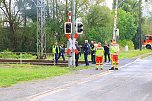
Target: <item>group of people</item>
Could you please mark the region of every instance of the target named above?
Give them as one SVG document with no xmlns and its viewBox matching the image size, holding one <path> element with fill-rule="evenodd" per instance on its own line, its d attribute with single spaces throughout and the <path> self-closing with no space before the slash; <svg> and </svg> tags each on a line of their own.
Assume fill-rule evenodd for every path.
<svg viewBox="0 0 152 101">
<path fill-rule="evenodd" d="M 111 67 L 110 70 L 118 70 L 118 58 L 119 46 L 116 42 L 115 40 L 111 40 L 111 43 L 109 44 L 107 44 L 106 40 L 104 45 L 103 47 L 99 41 L 98 45 L 97 43 L 93 41 L 92 40 L 90 45 L 88 42 L 88 40 L 85 40 L 85 44 L 81 47 L 79 46 L 77 40 L 75 44 L 75 45 L 78 51 L 79 52 L 75 54 L 75 65 L 78 66 L 78 63 L 79 57 L 81 54 L 81 53 L 83 50 L 84 55 L 84 58 L 86 66 L 90 65 L 89 64 L 88 57 L 89 54 L 91 54 L 91 60 L 93 64 L 96 64 L 96 70 L 98 70 L 98 68 L 103 69 L 103 60 L 106 64 L 107 61 L 109 64 L 110 61 L 112 65 L 112 69 Z M 58 59 L 62 56 L 64 63 L 65 61 L 65 56 L 64 58 L 65 49 L 62 43 L 59 47 L 57 43 L 53 46 L 52 51 L 54 54 L 54 58 L 56 63 L 58 63 Z M 107 56 L 108 57 L 108 61 L 107 60 Z M 82 51 L 81 52 L 81 48 L 82 50 Z"/>
<path fill-rule="evenodd" d="M 92 64 L 95 64 L 96 62 L 96 58 L 95 60 L 96 54 L 96 48 L 98 45 L 95 41 L 91 41 L 91 46 L 90 44 L 91 48 L 90 46 L 91 50 L 91 58 Z M 107 55 L 108 57 L 108 64 L 110 61 L 110 46 L 111 45 L 107 44 L 106 40 L 103 48 L 104 50 L 104 61 L 106 64 L 107 60 Z"/>
<path fill-rule="evenodd" d="M 57 64 L 60 57 L 62 56 L 63 60 L 63 62 L 65 62 L 65 58 L 64 53 L 65 53 L 65 49 L 63 45 L 63 44 L 60 45 L 60 47 L 56 41 L 55 46 L 54 44 L 52 48 L 52 52 L 54 55 L 55 63 Z"/>
<path fill-rule="evenodd" d="M 111 40 L 111 43 L 109 44 L 107 44 L 106 40 L 104 45 L 103 47 L 99 41 L 98 45 L 96 42 L 92 41 L 91 40 L 91 44 L 90 46 L 87 40 L 85 40 L 85 45 L 83 47 L 84 53 L 84 57 L 86 65 L 87 67 L 89 64 L 88 60 L 89 50 L 91 50 L 91 60 L 93 64 L 96 64 L 96 69 L 97 71 L 99 67 L 102 71 L 103 67 L 103 60 L 105 63 L 108 62 L 108 63 L 111 62 L 112 66 L 109 70 L 118 70 L 118 58 L 119 46 L 116 42 L 115 40 Z M 108 61 L 107 62 L 107 57 L 108 57 Z"/>
</svg>

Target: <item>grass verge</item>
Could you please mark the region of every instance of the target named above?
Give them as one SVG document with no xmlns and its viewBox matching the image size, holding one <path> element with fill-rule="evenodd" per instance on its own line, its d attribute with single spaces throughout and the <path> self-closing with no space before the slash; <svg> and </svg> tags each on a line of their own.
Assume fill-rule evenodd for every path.
<svg viewBox="0 0 152 101">
<path fill-rule="evenodd" d="M 72 73 L 73 70 L 79 70 L 91 68 L 93 67 L 89 66 L 91 67 L 87 66 L 75 68 L 62 67 L 54 66 L 40 66 L 25 64 L 0 64 L 0 87 L 6 87 L 10 86 L 14 84 L 16 84 L 22 81 L 27 81 L 36 79 L 40 79 L 50 77 L 58 76 L 66 74 Z"/>
<path fill-rule="evenodd" d="M 148 53 L 152 52 L 152 50 L 147 49 L 149 50 L 145 49 L 141 51 L 139 50 L 133 50 L 127 51 L 123 51 L 119 53 L 119 59 L 130 58 L 134 57 Z"/>
</svg>

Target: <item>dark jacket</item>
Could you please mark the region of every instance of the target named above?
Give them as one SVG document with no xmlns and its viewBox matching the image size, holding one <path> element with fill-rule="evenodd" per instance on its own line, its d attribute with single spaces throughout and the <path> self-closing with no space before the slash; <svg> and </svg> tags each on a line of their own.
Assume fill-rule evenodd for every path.
<svg viewBox="0 0 152 101">
<path fill-rule="evenodd" d="M 85 45 L 83 47 L 84 54 L 89 54 L 90 52 L 90 47 L 89 43 L 85 43 Z"/>
<path fill-rule="evenodd" d="M 60 53 L 65 53 L 65 48 L 61 46 L 60 47 Z"/>
<path fill-rule="evenodd" d="M 90 46 L 91 50 L 91 54 L 95 54 L 95 48 L 94 44 L 91 44 Z"/>
<path fill-rule="evenodd" d="M 104 53 L 106 54 L 110 54 L 110 52 L 109 45 L 104 45 Z"/>
<path fill-rule="evenodd" d="M 78 54 L 75 54 L 75 59 L 79 59 L 80 52 L 80 47 L 76 44 L 76 46 L 75 44 L 76 48 L 79 52 Z"/>
</svg>

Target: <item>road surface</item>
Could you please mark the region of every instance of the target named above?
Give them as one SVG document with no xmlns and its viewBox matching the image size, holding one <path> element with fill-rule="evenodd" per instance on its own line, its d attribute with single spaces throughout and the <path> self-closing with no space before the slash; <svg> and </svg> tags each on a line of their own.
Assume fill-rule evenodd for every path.
<svg viewBox="0 0 152 101">
<path fill-rule="evenodd" d="M 28 82 L 22 82 L 13 86 L 5 88 L 0 88 L 0 101 L 83 101 L 136 101 L 152 101 L 152 96 L 151 98 L 152 93 L 151 88 L 152 90 L 152 56 L 150 56 L 144 59 L 138 59 L 134 62 L 135 58 L 130 59 L 126 59 L 120 60 L 120 67 L 122 68 L 117 71 L 109 71 L 110 65 L 104 65 L 104 69 L 103 71 L 99 70 L 95 70 L 95 68 L 87 70 L 80 71 L 76 71 L 75 73 L 57 77 L 53 78 L 49 78 L 40 80 L 36 80 Z"/>
<path fill-rule="evenodd" d="M 54 90 L 50 90 L 31 96 L 30 96 L 28 101 L 152 101 L 152 56 L 150 56 L 144 59 L 139 59 L 130 65 L 127 65 L 117 71 L 105 71 L 101 73 L 94 75 L 84 79 L 75 81 L 75 82 L 68 85 L 59 87 Z"/>
</svg>

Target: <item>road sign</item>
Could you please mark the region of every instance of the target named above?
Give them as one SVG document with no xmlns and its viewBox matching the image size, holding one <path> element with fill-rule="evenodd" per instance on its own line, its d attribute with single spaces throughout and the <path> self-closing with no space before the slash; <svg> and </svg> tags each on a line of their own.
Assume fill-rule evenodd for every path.
<svg viewBox="0 0 152 101">
<path fill-rule="evenodd" d="M 75 42 L 78 37 L 78 34 L 75 34 L 74 39 L 72 41 L 70 34 L 66 34 L 67 39 L 68 37 L 69 43 L 70 43 L 69 48 L 68 48 L 66 53 L 69 54 L 72 50 L 73 49 L 77 55 L 79 53 L 77 49 L 76 50 Z"/>
</svg>

